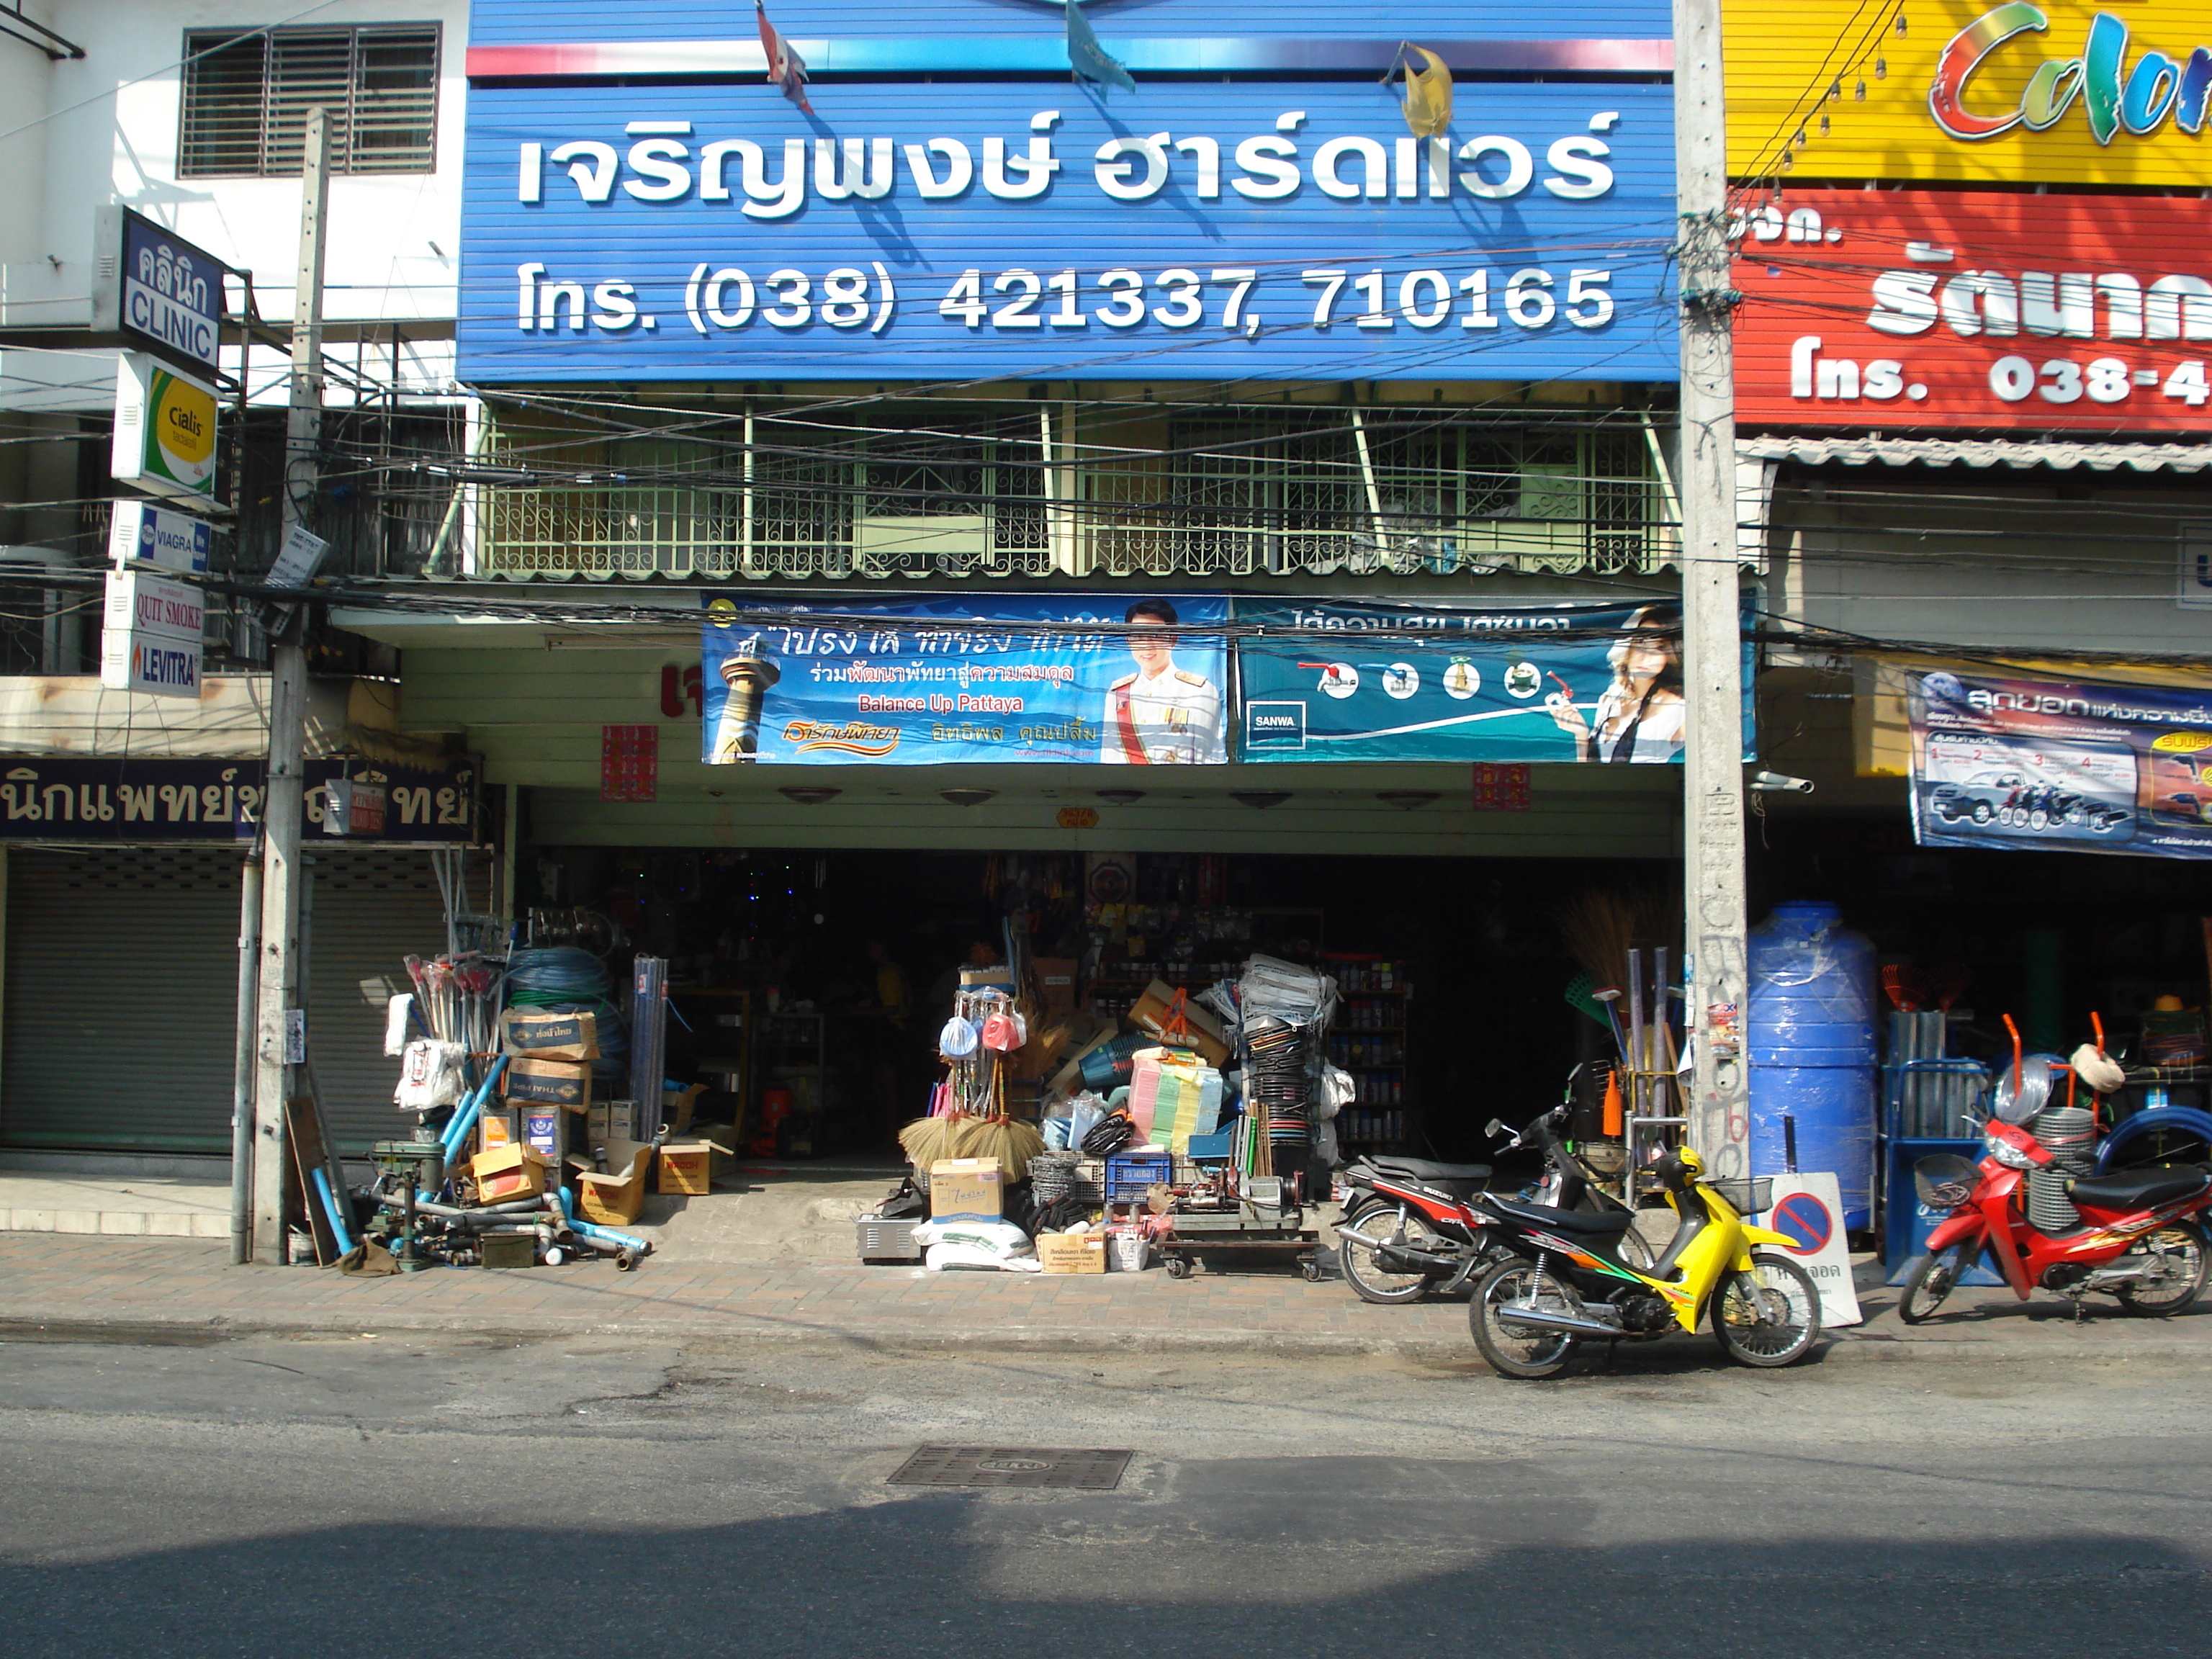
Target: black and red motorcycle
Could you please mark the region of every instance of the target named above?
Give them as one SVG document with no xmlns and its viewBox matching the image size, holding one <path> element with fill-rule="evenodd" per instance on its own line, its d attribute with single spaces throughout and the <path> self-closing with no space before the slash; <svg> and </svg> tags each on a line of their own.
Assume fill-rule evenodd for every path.
<svg viewBox="0 0 2212 1659">
<path fill-rule="evenodd" d="M 1431 1292 L 1459 1292 L 1508 1251 L 1491 1240 L 1498 1218 L 1475 1203 L 1493 1179 L 1491 1164 L 1455 1164 L 1387 1156 L 1363 1156 L 1345 1169 L 1340 1178 L 1348 1189 L 1336 1228 L 1340 1271 L 1357 1295 L 1374 1304 L 1411 1304 Z M 1559 1208 L 1590 1212 L 1624 1208 L 1595 1184 L 1595 1177 L 1559 1137 L 1558 1117 L 1549 1113 L 1517 1133 L 1493 1118 L 1485 1133 L 1507 1137 L 1503 1151 L 1516 1150 L 1532 1139 L 1546 1156 L 1545 1176 L 1521 1194 L 1525 1200 Z M 1642 1243 L 1632 1232 L 1626 1248 L 1637 1251 Z"/>
</svg>

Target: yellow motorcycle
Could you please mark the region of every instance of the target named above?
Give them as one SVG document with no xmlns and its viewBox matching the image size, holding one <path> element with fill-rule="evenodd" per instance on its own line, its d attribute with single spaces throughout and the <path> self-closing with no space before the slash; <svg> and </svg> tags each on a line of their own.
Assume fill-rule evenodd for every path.
<svg viewBox="0 0 2212 1659">
<path fill-rule="evenodd" d="M 1678 1331 L 1694 1334 L 1703 1319 L 1731 1361 L 1760 1368 L 1786 1367 L 1809 1353 L 1820 1333 L 1820 1295 L 1809 1275 L 1788 1255 L 1755 1246 L 1789 1246 L 1785 1235 L 1747 1224 L 1725 1195 L 1704 1178 L 1703 1159 L 1686 1147 L 1655 1166 L 1678 1218 L 1674 1237 L 1656 1262 L 1641 1268 L 1622 1260 L 1621 1244 L 1634 1219 L 1627 1210 L 1593 1213 L 1525 1203 L 1486 1192 L 1474 1201 L 1493 1222 L 1484 1232 L 1486 1243 L 1513 1251 L 1480 1280 L 1469 1308 L 1472 1333 L 1486 1362 L 1504 1376 L 1538 1380 L 1559 1374 L 1583 1340 L 1649 1340 Z M 1523 1132 L 1550 1151 L 1564 1126 L 1564 1111 L 1554 1111 Z"/>
</svg>

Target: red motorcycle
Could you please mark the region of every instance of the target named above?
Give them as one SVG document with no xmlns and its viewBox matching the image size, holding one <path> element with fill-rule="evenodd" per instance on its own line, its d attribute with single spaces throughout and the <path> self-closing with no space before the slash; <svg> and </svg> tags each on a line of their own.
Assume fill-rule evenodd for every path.
<svg viewBox="0 0 2212 1659">
<path fill-rule="evenodd" d="M 2128 1314 L 2166 1318 L 2189 1310 L 2203 1292 L 2212 1265 L 2212 1243 L 2199 1217 L 2212 1206 L 2212 1174 L 2188 1166 L 2125 1170 L 2073 1179 L 2064 1186 L 2080 1221 L 2062 1231 L 2047 1233 L 2030 1223 L 2026 1203 L 2028 1172 L 2051 1164 L 2051 1153 L 2028 1131 L 1993 1118 L 1983 1127 L 1986 1156 L 1978 1163 L 1950 1154 L 1922 1158 L 1915 1166 L 1915 1182 L 1924 1204 L 1953 1212 L 1929 1234 L 1925 1255 L 1905 1286 L 1898 1312 L 1905 1323 L 1917 1325 L 1932 1316 L 1984 1251 L 2021 1301 L 2036 1286 L 2068 1297 L 2082 1318 L 2086 1295 L 2111 1295 Z"/>
</svg>

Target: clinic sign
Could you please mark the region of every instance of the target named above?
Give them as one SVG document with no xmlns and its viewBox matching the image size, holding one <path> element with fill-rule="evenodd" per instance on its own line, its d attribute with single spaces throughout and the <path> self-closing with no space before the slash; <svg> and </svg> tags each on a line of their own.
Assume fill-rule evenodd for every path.
<svg viewBox="0 0 2212 1659">
<path fill-rule="evenodd" d="M 213 374 L 219 364 L 226 266 L 208 252 L 126 207 L 100 210 L 94 226 L 97 247 L 92 325 L 95 332 L 119 334 L 129 343 L 187 368 Z"/>
<path fill-rule="evenodd" d="M 2192 198 L 1984 192 L 1788 189 L 1738 219 L 1736 384 L 1740 421 L 1776 426 L 2203 433 L 2212 398 L 2212 264 L 2203 234 L 2203 202 Z"/>
<path fill-rule="evenodd" d="M 540 14 L 479 3 L 465 152 L 461 373 L 470 381 L 1017 376 L 1169 380 L 1233 377 L 1673 380 L 1676 349 L 1665 261 L 1674 235 L 1670 88 L 1645 82 L 1482 83 L 1443 137 L 1411 135 L 1394 93 L 1377 82 L 1149 79 L 1107 100 L 1057 74 L 1005 80 L 932 80 L 896 68 L 966 53 L 980 64 L 1008 42 L 1060 52 L 1060 9 L 947 6 L 933 40 L 885 38 L 884 13 L 859 8 L 821 52 L 877 64 L 878 79 L 817 86 L 810 117 L 755 77 L 712 81 L 717 43 L 700 41 L 696 80 L 665 62 L 655 80 L 617 80 L 635 40 L 544 44 Z M 1209 50 L 1259 67 L 1294 67 L 1345 42 L 1253 40 L 1249 13 L 1219 12 Z M 673 8 L 611 10 L 609 28 L 682 28 Z"/>
<path fill-rule="evenodd" d="M 1727 0 L 1730 173 L 1740 178 L 1876 179 L 2198 187 L 2205 176 L 2207 103 L 2212 103 L 2212 0 L 1938 0 L 1900 13 L 1900 26 L 1838 33 L 1843 21 L 1827 8 L 1778 9 Z"/>
</svg>

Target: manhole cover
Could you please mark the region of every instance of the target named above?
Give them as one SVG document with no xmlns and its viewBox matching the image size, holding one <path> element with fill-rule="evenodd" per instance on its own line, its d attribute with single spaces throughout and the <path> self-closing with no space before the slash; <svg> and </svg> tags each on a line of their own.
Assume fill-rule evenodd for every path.
<svg viewBox="0 0 2212 1659">
<path fill-rule="evenodd" d="M 921 1448 L 888 1479 L 887 1484 L 967 1488 L 1042 1488 L 1104 1491 L 1116 1487 L 1134 1453 L 1129 1450 L 1043 1449 L 929 1445 Z"/>
</svg>

